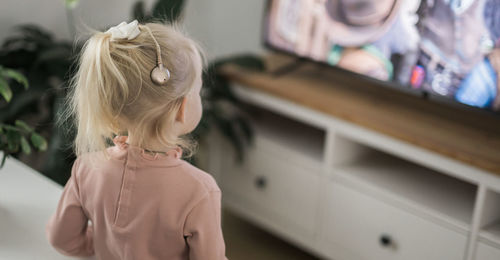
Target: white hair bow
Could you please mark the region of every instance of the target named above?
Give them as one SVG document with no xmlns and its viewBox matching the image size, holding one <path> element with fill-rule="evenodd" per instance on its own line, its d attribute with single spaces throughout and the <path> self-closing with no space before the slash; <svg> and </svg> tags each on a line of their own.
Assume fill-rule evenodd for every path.
<svg viewBox="0 0 500 260">
<path fill-rule="evenodd" d="M 106 33 L 111 33 L 111 40 L 123 40 L 121 39 L 131 40 L 137 37 L 140 33 L 137 20 L 135 20 L 129 23 L 123 22 L 116 26 L 114 26 L 107 30 Z"/>
</svg>

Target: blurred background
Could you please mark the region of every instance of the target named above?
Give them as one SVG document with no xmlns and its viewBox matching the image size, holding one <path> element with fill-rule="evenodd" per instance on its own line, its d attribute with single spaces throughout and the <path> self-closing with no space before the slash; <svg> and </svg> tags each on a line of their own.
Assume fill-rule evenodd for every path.
<svg viewBox="0 0 500 260">
<path fill-rule="evenodd" d="M 75 134 L 73 126 L 61 119 L 68 91 L 68 80 L 75 71 L 75 58 L 92 29 L 103 31 L 125 20 L 180 22 L 189 35 L 200 43 L 209 58 L 203 77 L 203 119 L 191 135 L 200 143 L 197 155 L 187 160 L 214 176 L 223 192 L 223 227 L 228 259 L 241 259 L 432 260 L 500 260 L 500 116 L 500 2 L 495 0 L 157 0 L 3 0 L 0 4 L 0 236 L 0 259 L 70 259 L 57 254 L 45 241 L 44 224 L 54 211 L 75 159 L 70 146 Z"/>
</svg>

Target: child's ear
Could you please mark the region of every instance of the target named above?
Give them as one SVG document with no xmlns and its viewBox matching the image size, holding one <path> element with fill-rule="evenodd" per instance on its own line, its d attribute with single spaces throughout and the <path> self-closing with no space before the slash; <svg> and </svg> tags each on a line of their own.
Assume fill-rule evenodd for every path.
<svg viewBox="0 0 500 260">
<path fill-rule="evenodd" d="M 181 122 L 179 123 L 184 123 L 185 121 L 185 114 L 187 103 L 187 97 L 183 97 L 182 100 L 182 102 L 177 113 L 176 117 L 176 121 Z"/>
</svg>

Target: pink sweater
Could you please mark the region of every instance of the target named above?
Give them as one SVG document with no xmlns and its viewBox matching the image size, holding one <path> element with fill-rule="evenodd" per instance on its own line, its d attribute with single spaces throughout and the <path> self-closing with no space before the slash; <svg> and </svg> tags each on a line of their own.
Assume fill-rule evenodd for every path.
<svg viewBox="0 0 500 260">
<path fill-rule="evenodd" d="M 119 259 L 136 259 L 140 260 L 157 259 L 199 259 L 214 260 L 225 259 L 225 246 L 221 229 L 221 192 L 212 176 L 180 159 L 181 150 L 173 150 L 164 155 L 154 157 L 139 148 L 125 144 L 123 138 L 116 138 L 114 147 L 108 148 L 109 160 L 103 152 L 90 154 L 78 158 L 74 163 L 71 176 L 65 187 L 56 212 L 47 225 L 47 235 L 51 244 L 61 253 L 74 256 L 85 256 L 96 255 L 98 259 L 108 260 Z"/>
</svg>

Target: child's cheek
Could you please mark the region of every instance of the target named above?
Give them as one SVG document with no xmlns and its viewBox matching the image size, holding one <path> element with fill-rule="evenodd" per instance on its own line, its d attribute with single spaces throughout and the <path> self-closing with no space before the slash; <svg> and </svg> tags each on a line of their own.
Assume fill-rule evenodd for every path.
<svg viewBox="0 0 500 260">
<path fill-rule="evenodd" d="M 187 126 L 188 130 L 188 132 L 190 132 L 195 129 L 199 122 L 200 122 L 202 114 L 202 107 L 201 100 L 200 96 L 195 94 L 196 93 L 193 93 L 189 95 L 188 106 L 189 104 L 188 113 L 188 117 L 187 122 L 189 122 L 189 125 Z"/>
<path fill-rule="evenodd" d="M 196 95 L 195 99 L 196 105 L 195 104 L 196 108 L 195 107 L 196 114 L 195 116 L 196 120 L 194 125 L 197 126 L 201 119 L 203 111 L 202 106 L 201 99 L 199 95 Z"/>
</svg>

